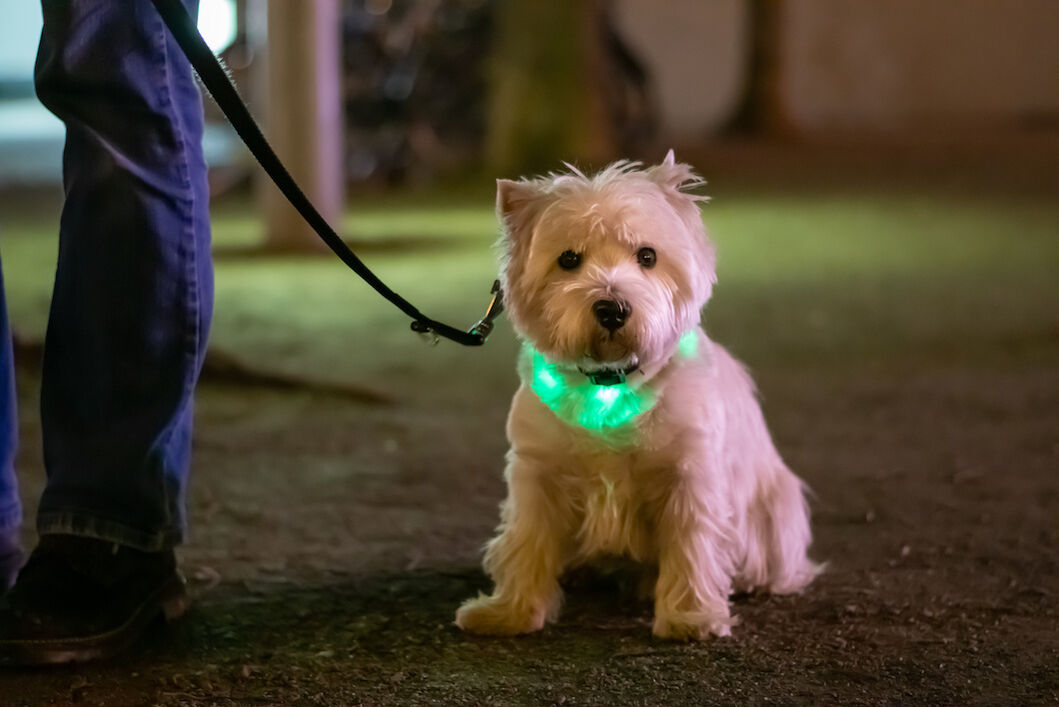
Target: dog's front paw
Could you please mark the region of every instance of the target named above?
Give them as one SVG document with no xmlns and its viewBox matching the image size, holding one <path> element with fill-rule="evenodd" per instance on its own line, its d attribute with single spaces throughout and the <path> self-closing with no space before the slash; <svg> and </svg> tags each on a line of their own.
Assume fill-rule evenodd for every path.
<svg viewBox="0 0 1059 707">
<path fill-rule="evenodd" d="M 713 614 L 702 612 L 679 611 L 656 613 L 653 628 L 654 635 L 667 639 L 682 641 L 703 640 L 712 635 L 722 637 L 731 635 L 731 628 L 737 621 L 725 611 Z"/>
<path fill-rule="evenodd" d="M 537 609 L 525 602 L 500 600 L 493 596 L 480 595 L 476 598 L 468 600 L 457 610 L 455 622 L 458 627 L 467 632 L 483 635 L 506 636 L 528 633 L 540 630 L 546 621 L 548 612 L 543 609 Z"/>
</svg>

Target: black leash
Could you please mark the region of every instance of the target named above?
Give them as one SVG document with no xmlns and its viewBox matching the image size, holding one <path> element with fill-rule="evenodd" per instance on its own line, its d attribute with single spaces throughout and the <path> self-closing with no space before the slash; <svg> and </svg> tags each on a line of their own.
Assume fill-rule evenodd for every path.
<svg viewBox="0 0 1059 707">
<path fill-rule="evenodd" d="M 342 261 L 382 296 L 412 318 L 411 328 L 418 333 L 440 336 L 466 346 L 481 346 L 493 327 L 493 320 L 502 312 L 503 306 L 498 281 L 493 284 L 493 298 L 485 315 L 475 326 L 465 332 L 428 317 L 382 282 L 347 246 L 315 208 L 279 159 L 242 101 L 224 69 L 198 32 L 195 22 L 179 0 L 151 0 L 161 17 L 207 89 L 244 143 L 282 193 L 319 236 Z"/>
</svg>

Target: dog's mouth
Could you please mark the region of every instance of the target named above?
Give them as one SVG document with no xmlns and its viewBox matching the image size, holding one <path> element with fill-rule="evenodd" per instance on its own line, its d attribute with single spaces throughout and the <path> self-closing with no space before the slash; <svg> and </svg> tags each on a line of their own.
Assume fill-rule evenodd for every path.
<svg viewBox="0 0 1059 707">
<path fill-rule="evenodd" d="M 620 367 L 635 359 L 634 347 L 626 330 L 622 329 L 618 331 L 610 331 L 598 330 L 589 336 L 585 344 L 583 363 L 588 366 L 607 367 Z"/>
<path fill-rule="evenodd" d="M 637 355 L 622 332 L 599 332 L 592 338 L 577 365 L 580 372 L 599 385 L 610 385 L 624 381 L 625 376 L 638 369 L 640 362 Z"/>
</svg>

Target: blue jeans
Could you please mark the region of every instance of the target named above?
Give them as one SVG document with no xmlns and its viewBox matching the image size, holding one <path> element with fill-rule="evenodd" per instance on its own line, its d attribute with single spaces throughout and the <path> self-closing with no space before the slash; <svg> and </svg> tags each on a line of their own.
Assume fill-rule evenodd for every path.
<svg viewBox="0 0 1059 707">
<path fill-rule="evenodd" d="M 38 509 L 37 530 L 42 534 L 62 533 L 95 537 L 150 551 L 180 543 L 186 532 L 185 498 L 190 463 L 193 391 L 206 348 L 213 296 L 206 167 L 201 146 L 203 115 L 200 95 L 191 68 L 148 0 L 42 0 L 44 26 L 34 75 L 39 99 L 66 124 L 67 134 L 63 165 L 65 200 L 61 219 L 58 264 L 45 343 L 41 397 L 42 432 L 47 483 Z M 19 522 L 17 492 L 11 463 L 17 430 L 6 315 L 3 322 L 3 423 L 0 432 L 0 525 Z M 183 0 L 194 14 L 198 0 Z"/>
</svg>

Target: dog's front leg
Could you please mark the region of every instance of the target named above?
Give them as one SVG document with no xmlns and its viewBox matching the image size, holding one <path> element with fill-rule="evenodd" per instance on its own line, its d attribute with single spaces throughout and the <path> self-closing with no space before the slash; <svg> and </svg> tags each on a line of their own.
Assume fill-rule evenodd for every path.
<svg viewBox="0 0 1059 707">
<path fill-rule="evenodd" d="M 457 610 L 456 623 L 463 630 L 484 635 L 514 635 L 540 630 L 546 621 L 554 621 L 562 598 L 558 578 L 562 568 L 566 542 L 570 536 L 571 510 L 545 465 L 512 454 L 507 471 L 508 495 L 502 506 L 500 533 L 488 544 L 483 565 L 496 584 L 493 593 L 468 600 Z"/>
<path fill-rule="evenodd" d="M 712 634 L 720 636 L 729 635 L 732 623 L 728 603 L 731 588 L 732 562 L 729 550 L 732 536 L 731 515 L 725 491 L 710 483 L 717 480 L 693 470 L 675 473 L 672 484 L 660 502 L 656 528 L 658 545 L 659 574 L 655 587 L 655 612 L 653 632 L 660 637 L 681 640 L 701 640 Z"/>
</svg>

